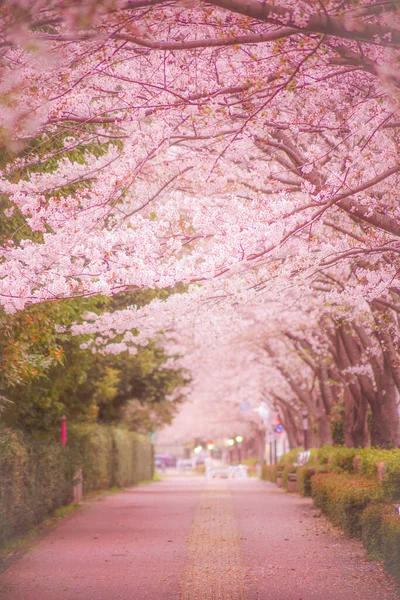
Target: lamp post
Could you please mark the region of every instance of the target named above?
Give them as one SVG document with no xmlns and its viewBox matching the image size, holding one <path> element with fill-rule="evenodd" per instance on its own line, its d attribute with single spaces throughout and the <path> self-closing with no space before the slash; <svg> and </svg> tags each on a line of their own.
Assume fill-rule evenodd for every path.
<svg viewBox="0 0 400 600">
<path fill-rule="evenodd" d="M 238 461 L 240 465 L 241 463 L 241 445 L 243 441 L 243 437 L 241 436 L 236 436 L 235 441 L 236 439 L 237 444 L 238 454 Z"/>
<path fill-rule="evenodd" d="M 272 464 L 272 447 L 270 441 L 271 415 L 271 411 L 267 403 L 263 400 L 254 410 L 258 412 L 263 424 L 265 433 L 265 440 L 263 445 L 262 454 L 260 462 L 261 466 L 263 464 L 265 459 L 268 465 L 269 464 Z M 269 447 L 269 463 L 268 462 L 268 443 L 270 444 Z"/>
<path fill-rule="evenodd" d="M 304 444 L 304 448 L 307 452 L 308 448 L 308 413 L 309 412 L 305 411 L 303 413 L 303 426 Z"/>
<path fill-rule="evenodd" d="M 229 453 L 229 463 L 232 464 L 232 450 L 235 443 L 235 440 L 233 439 L 229 439 L 227 443 L 228 443 Z"/>
</svg>

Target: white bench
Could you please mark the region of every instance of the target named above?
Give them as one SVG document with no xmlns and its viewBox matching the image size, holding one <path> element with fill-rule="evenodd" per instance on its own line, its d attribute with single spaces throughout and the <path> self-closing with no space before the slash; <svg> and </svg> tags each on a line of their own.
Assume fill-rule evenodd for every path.
<svg viewBox="0 0 400 600">
<path fill-rule="evenodd" d="M 178 472 L 195 470 L 194 469 L 196 464 L 194 459 L 179 459 L 177 462 L 177 468 Z"/>
<path fill-rule="evenodd" d="M 248 477 L 248 467 L 245 465 L 236 465 L 234 466 L 230 466 L 229 468 L 228 477 L 230 478 L 247 479 Z"/>
<path fill-rule="evenodd" d="M 297 456 L 297 460 L 294 464 L 294 466 L 298 467 L 299 466 L 303 466 L 308 463 L 311 454 L 309 449 L 306 451 L 300 451 Z"/>
</svg>

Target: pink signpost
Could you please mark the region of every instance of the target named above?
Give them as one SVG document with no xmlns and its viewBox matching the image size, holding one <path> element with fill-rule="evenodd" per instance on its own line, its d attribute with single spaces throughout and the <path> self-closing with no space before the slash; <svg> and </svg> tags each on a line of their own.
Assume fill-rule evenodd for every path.
<svg viewBox="0 0 400 600">
<path fill-rule="evenodd" d="M 66 416 L 64 416 L 62 417 L 61 428 L 61 442 L 63 446 L 65 446 L 67 442 L 67 429 Z"/>
</svg>

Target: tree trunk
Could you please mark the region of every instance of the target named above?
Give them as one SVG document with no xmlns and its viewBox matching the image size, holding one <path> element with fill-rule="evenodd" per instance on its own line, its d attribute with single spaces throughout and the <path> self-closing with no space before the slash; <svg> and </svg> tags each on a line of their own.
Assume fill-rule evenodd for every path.
<svg viewBox="0 0 400 600">
<path fill-rule="evenodd" d="M 378 391 L 375 401 L 371 404 L 372 416 L 373 414 L 371 431 L 372 445 L 377 447 L 384 448 L 400 447 L 400 436 L 399 401 L 399 394 L 394 379 L 392 375 L 391 368 L 385 357 L 381 378 L 378 382 Z"/>
<path fill-rule="evenodd" d="M 347 385 L 347 388 L 344 399 L 345 415 L 345 439 L 346 445 L 353 447 L 364 447 L 368 446 L 370 442 L 367 422 L 368 410 L 368 403 L 366 398 L 362 393 L 359 381 L 350 373 L 344 373 L 343 378 Z M 350 344 L 349 335 L 345 330 L 343 323 L 337 325 L 337 350 L 339 365 L 338 365 L 342 372 L 355 364 L 354 347 Z M 352 441 L 350 444 L 349 435 L 350 430 L 351 432 Z"/>
<path fill-rule="evenodd" d="M 396 368 L 395 357 L 391 356 L 390 363 L 387 357 L 387 353 L 393 352 L 393 348 L 392 344 L 387 348 L 385 341 L 385 336 L 381 337 L 381 332 L 378 334 L 382 352 L 379 359 L 374 351 L 372 342 L 369 338 L 367 333 L 362 327 L 358 326 L 356 330 L 365 348 L 370 349 L 369 358 L 373 371 L 377 390 L 373 396 L 369 401 L 372 413 L 371 438 L 372 445 L 383 448 L 400 447 L 400 441 L 399 392 L 397 384 L 397 379 L 393 375 L 393 370 Z M 382 324 L 377 314 L 376 321 L 380 328 Z"/>
<path fill-rule="evenodd" d="M 299 433 L 294 416 L 294 411 L 286 406 L 281 405 L 282 415 L 283 424 L 287 433 L 290 447 L 290 450 L 301 446 L 300 438 Z"/>
</svg>

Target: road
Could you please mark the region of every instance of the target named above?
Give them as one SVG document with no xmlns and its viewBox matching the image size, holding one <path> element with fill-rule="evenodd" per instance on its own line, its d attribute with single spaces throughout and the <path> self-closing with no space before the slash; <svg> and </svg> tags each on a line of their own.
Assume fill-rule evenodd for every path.
<svg viewBox="0 0 400 600">
<path fill-rule="evenodd" d="M 341 600 L 345 599 L 382 600 L 400 600 L 389 578 L 378 564 L 368 560 L 359 542 L 347 539 L 330 525 L 312 505 L 311 500 L 286 493 L 272 484 L 254 480 L 213 480 L 207 483 L 202 477 L 182 477 L 176 476 L 159 483 L 128 489 L 119 494 L 88 502 L 80 509 L 65 519 L 19 559 L 13 562 L 0 577 L 0 600 Z"/>
</svg>

